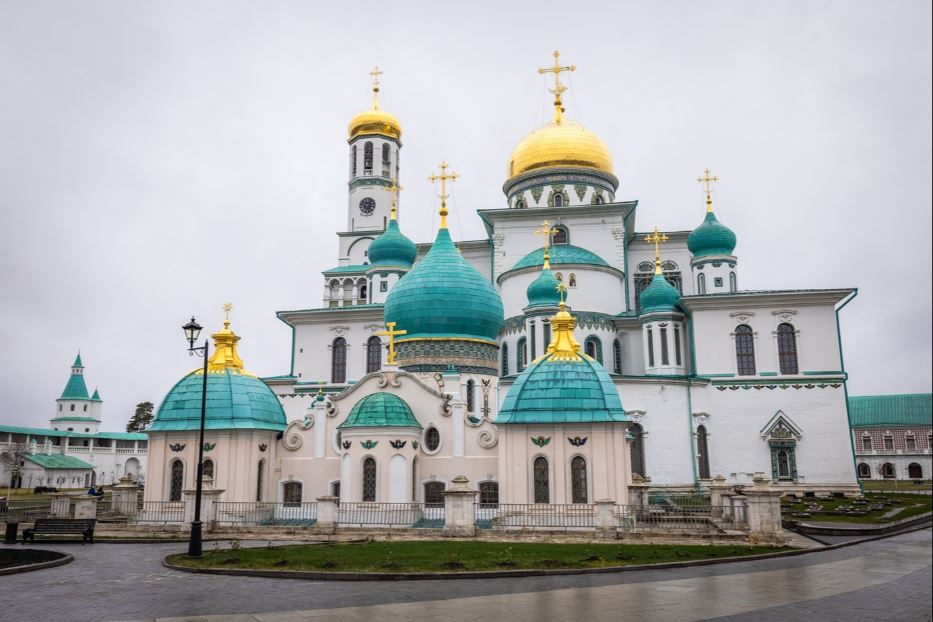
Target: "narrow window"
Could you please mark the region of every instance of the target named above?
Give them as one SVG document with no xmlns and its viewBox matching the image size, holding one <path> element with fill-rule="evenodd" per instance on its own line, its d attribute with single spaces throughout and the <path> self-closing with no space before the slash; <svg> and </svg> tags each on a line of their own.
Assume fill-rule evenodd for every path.
<svg viewBox="0 0 933 622">
<path fill-rule="evenodd" d="M 440 436 L 438 428 L 432 426 L 428 428 L 425 434 L 425 447 L 430 453 L 438 450 L 440 443 Z"/>
<path fill-rule="evenodd" d="M 536 335 L 537 333 L 534 319 L 529 322 L 530 346 L 530 360 L 534 360 L 536 357 Z"/>
<path fill-rule="evenodd" d="M 357 145 L 353 145 L 351 152 L 352 153 L 351 160 L 351 177 L 356 177 L 357 159 Z"/>
<path fill-rule="evenodd" d="M 523 337 L 518 340 L 517 344 L 516 363 L 517 371 L 520 372 L 525 368 L 527 359 L 526 344 L 526 339 Z"/>
<path fill-rule="evenodd" d="M 551 335 L 552 337 L 550 322 L 546 319 L 542 321 L 543 333 L 543 342 L 546 350 L 547 346 L 551 344 Z"/>
<path fill-rule="evenodd" d="M 654 353 L 653 334 L 653 330 L 649 328 L 646 332 L 647 332 L 647 340 L 648 362 L 648 367 L 654 367 L 655 362 Z"/>
<path fill-rule="evenodd" d="M 214 480 L 215 476 L 215 470 L 214 461 L 208 459 L 203 462 L 202 469 L 202 480 Z"/>
<path fill-rule="evenodd" d="M 894 447 L 893 437 L 889 436 L 885 436 L 883 440 L 884 444 L 884 449 L 887 451 L 893 451 Z"/>
<path fill-rule="evenodd" d="M 444 503 L 444 494 L 445 486 L 443 482 L 432 481 L 424 483 L 424 502 L 427 507 L 443 507 Z"/>
<path fill-rule="evenodd" d="M 390 156 L 390 146 L 386 142 L 382 146 L 382 177 L 390 177 L 391 173 Z"/>
<path fill-rule="evenodd" d="M 698 473 L 700 479 L 710 479 L 710 472 L 708 448 L 708 435 L 705 426 L 700 425 L 697 429 L 696 437 L 697 441 Z"/>
<path fill-rule="evenodd" d="M 287 504 L 300 504 L 302 501 L 302 492 L 303 487 L 301 482 L 286 482 L 283 486 L 283 501 Z"/>
<path fill-rule="evenodd" d="M 366 367 L 367 373 L 377 372 L 381 367 L 382 361 L 382 344 L 380 338 L 376 336 L 371 336 L 367 341 L 367 362 Z"/>
<path fill-rule="evenodd" d="M 371 175 L 373 167 L 373 143 L 368 141 L 364 144 L 364 175 Z"/>
<path fill-rule="evenodd" d="M 360 304 L 366 304 L 368 301 L 368 284 L 363 284 L 359 286 L 359 292 L 358 296 Z"/>
<path fill-rule="evenodd" d="M 501 376 L 507 376 L 509 373 L 509 357 L 508 344 L 503 341 L 501 348 Z"/>
<path fill-rule="evenodd" d="M 554 193 L 553 198 L 553 207 L 562 207 L 564 204 L 564 196 L 560 193 Z"/>
<path fill-rule="evenodd" d="M 480 507 L 489 508 L 498 507 L 499 501 L 499 486 L 498 482 L 492 481 L 486 481 L 479 484 L 479 499 Z"/>
<path fill-rule="evenodd" d="M 571 462 L 571 467 L 572 503 L 588 503 L 587 484 L 586 462 L 584 458 L 580 456 L 575 456 Z"/>
<path fill-rule="evenodd" d="M 466 382 L 466 408 L 467 412 L 471 413 L 475 413 L 475 382 L 471 379 Z"/>
<path fill-rule="evenodd" d="M 547 458 L 541 457 L 536 457 L 533 463 L 534 495 L 534 503 L 549 503 L 549 471 Z"/>
<path fill-rule="evenodd" d="M 176 502 L 181 501 L 183 484 L 184 468 L 183 463 L 179 460 L 175 460 L 171 463 L 170 470 L 170 482 L 169 501 Z"/>
<path fill-rule="evenodd" d="M 753 330 L 747 325 L 743 324 L 738 326 L 735 330 L 735 341 L 737 364 L 737 371 L 738 375 L 755 375 L 756 373 Z"/>
<path fill-rule="evenodd" d="M 858 477 L 861 479 L 871 479 L 871 470 L 869 465 L 865 463 L 860 463 L 858 466 Z"/>
<path fill-rule="evenodd" d="M 665 366 L 669 365 L 669 353 L 667 331 L 667 327 L 660 327 L 660 338 L 662 365 Z"/>
<path fill-rule="evenodd" d="M 88 408 L 87 404 L 83 405 L 83 411 L 86 412 Z"/>
<path fill-rule="evenodd" d="M 622 366 L 621 345 L 619 340 L 615 339 L 613 343 L 613 367 L 614 373 L 618 374 L 622 374 Z"/>
<path fill-rule="evenodd" d="M 333 341 L 332 348 L 332 371 L 331 375 L 333 384 L 343 384 L 346 380 L 346 365 L 347 343 L 344 338 L 338 337 Z"/>
<path fill-rule="evenodd" d="M 737 292 L 737 281 L 735 272 L 730 272 L 729 276 L 730 292 Z"/>
<path fill-rule="evenodd" d="M 698 295 L 706 295 L 706 279 L 705 274 L 700 273 L 697 278 L 698 282 Z"/>
<path fill-rule="evenodd" d="M 380 292 L 387 292 L 388 288 L 388 282 L 386 281 L 380 281 Z"/>
<path fill-rule="evenodd" d="M 75 411 L 75 406 L 76 405 L 72 404 L 70 406 L 70 411 L 73 412 Z"/>
<path fill-rule="evenodd" d="M 781 374 L 798 374 L 798 363 L 796 339 L 796 331 L 793 325 L 787 323 L 783 323 L 778 326 L 777 334 L 779 358 L 779 365 Z"/>
<path fill-rule="evenodd" d="M 872 438 L 868 436 L 862 437 L 862 445 L 863 451 L 871 451 L 873 448 Z"/>
<path fill-rule="evenodd" d="M 594 336 L 590 336 L 585 341 L 584 350 L 587 355 L 601 363 L 602 363 L 602 349 L 600 340 Z"/>
<path fill-rule="evenodd" d="M 376 463 L 375 459 L 371 457 L 367 457 L 364 461 L 363 465 L 362 484 L 362 502 L 376 502 Z"/>
<path fill-rule="evenodd" d="M 777 457 L 778 475 L 780 479 L 788 479 L 791 477 L 790 472 L 790 466 L 789 455 L 787 451 L 782 449 L 777 452 Z"/>
<path fill-rule="evenodd" d="M 675 358 L 675 362 L 677 366 L 682 366 L 681 337 L 681 333 L 679 325 L 675 325 L 674 330 L 674 338 Z"/>
<path fill-rule="evenodd" d="M 265 472 L 265 460 L 260 460 L 257 467 L 257 476 L 256 497 L 256 501 L 262 501 L 263 499 Z"/>
<path fill-rule="evenodd" d="M 643 477 L 646 477 L 646 460 L 644 442 L 644 432 L 642 426 L 636 423 L 629 428 L 629 431 L 633 437 L 631 445 L 631 470 L 633 475 L 637 474 Z"/>
<path fill-rule="evenodd" d="M 916 443 L 914 435 L 907 435 L 905 438 L 906 450 L 911 452 L 916 451 Z"/>
<path fill-rule="evenodd" d="M 569 244 L 569 231 L 564 225 L 560 225 L 553 228 L 552 244 L 556 245 Z"/>
</svg>

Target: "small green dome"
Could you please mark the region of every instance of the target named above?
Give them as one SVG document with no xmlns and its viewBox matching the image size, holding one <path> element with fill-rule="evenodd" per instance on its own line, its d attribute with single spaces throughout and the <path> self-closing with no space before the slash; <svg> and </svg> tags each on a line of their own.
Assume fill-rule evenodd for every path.
<svg viewBox="0 0 933 622">
<path fill-rule="evenodd" d="M 279 401 L 270 388 L 260 379 L 249 374 L 243 374 L 234 366 L 218 371 L 209 371 L 207 381 L 206 420 L 205 427 L 212 430 L 229 429 L 255 429 L 283 431 L 287 428 L 286 416 Z M 164 431 L 198 430 L 200 423 L 203 371 L 196 370 L 183 377 L 168 393 L 161 404 L 151 426 L 147 431 L 152 432 Z"/>
<path fill-rule="evenodd" d="M 550 269 L 544 268 L 537 278 L 528 286 L 527 291 L 528 307 L 556 307 L 560 302 L 560 294 L 557 290 L 559 283 Z"/>
<path fill-rule="evenodd" d="M 662 311 L 675 311 L 680 301 L 680 295 L 676 288 L 671 285 L 661 274 L 655 274 L 650 284 L 642 292 L 640 296 L 641 310 L 641 314 Z"/>
<path fill-rule="evenodd" d="M 408 331 L 402 339 L 441 337 L 495 341 L 504 321 L 504 313 L 501 299 L 492 284 L 465 260 L 455 246 L 446 228 L 441 228 L 432 247 L 422 260 L 393 287 L 386 301 L 384 317 L 386 322 L 396 322 L 397 328 Z"/>
<path fill-rule="evenodd" d="M 389 393 L 376 393 L 365 397 L 353 406 L 345 422 L 337 427 L 341 429 L 357 427 L 422 427 L 416 419 L 407 403 L 396 395 Z"/>
<path fill-rule="evenodd" d="M 608 262 L 594 253 L 584 248 L 567 244 L 561 244 L 550 247 L 550 262 L 551 266 L 560 265 L 579 264 L 588 265 L 609 266 Z M 542 265 L 544 260 L 544 248 L 539 248 L 527 254 L 513 266 L 511 270 Z"/>
<path fill-rule="evenodd" d="M 736 237 L 733 231 L 718 221 L 713 211 L 708 211 L 702 224 L 692 231 L 688 237 L 687 244 L 689 249 L 695 258 L 709 256 L 722 255 L 731 256 L 736 246 Z"/>
<path fill-rule="evenodd" d="M 411 267 L 417 255 L 416 245 L 400 231 L 397 220 L 391 218 L 385 231 L 371 243 L 368 249 L 368 258 L 372 266 Z"/>
</svg>

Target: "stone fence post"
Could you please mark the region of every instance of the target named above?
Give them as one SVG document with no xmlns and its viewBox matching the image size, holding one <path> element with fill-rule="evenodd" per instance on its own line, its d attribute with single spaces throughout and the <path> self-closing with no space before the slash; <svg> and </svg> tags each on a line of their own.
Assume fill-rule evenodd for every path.
<svg viewBox="0 0 933 622">
<path fill-rule="evenodd" d="M 132 515 L 136 513 L 137 507 L 138 492 L 139 488 L 131 476 L 127 475 L 121 477 L 118 484 L 112 486 L 112 510 L 123 515 Z"/>
<path fill-rule="evenodd" d="M 212 530 L 216 519 L 216 503 L 224 490 L 214 488 L 211 484 L 212 480 L 204 478 L 202 482 L 201 505 L 200 519 L 204 530 L 208 531 Z M 190 523 L 194 520 L 196 497 L 196 490 L 183 490 L 183 498 L 185 509 L 185 529 L 190 529 Z"/>
<path fill-rule="evenodd" d="M 61 518 L 68 518 L 70 515 L 70 502 L 72 497 L 69 495 L 60 493 L 52 495 L 50 513 L 52 517 Z"/>
<path fill-rule="evenodd" d="M 747 517 L 749 536 L 749 540 L 755 542 L 781 542 L 785 541 L 781 519 L 780 503 L 781 491 L 770 488 L 770 481 L 761 473 L 756 473 L 754 479 L 754 486 L 747 488 L 743 491 L 747 501 Z"/>
<path fill-rule="evenodd" d="M 644 478 L 637 473 L 632 476 L 632 483 L 628 486 L 629 496 L 628 505 L 644 507 L 649 504 L 649 487 L 650 478 Z"/>
<path fill-rule="evenodd" d="M 76 497 L 75 506 L 74 518 L 79 519 L 93 519 L 97 517 L 97 508 L 98 498 L 95 496 Z"/>
<path fill-rule="evenodd" d="M 335 533 L 338 521 L 338 506 L 339 498 L 335 496 L 323 496 L 317 498 L 317 514 L 315 526 L 315 531 L 326 534 L 331 534 Z"/>
<path fill-rule="evenodd" d="M 596 519 L 595 523 L 597 532 L 606 535 L 610 534 L 614 535 L 616 530 L 616 523 L 614 514 L 615 500 L 603 499 L 595 501 Z"/>
<path fill-rule="evenodd" d="M 733 486 L 727 485 L 725 477 L 719 474 L 713 478 L 712 482 L 709 486 L 710 495 L 711 515 L 715 518 L 721 518 L 723 515 L 723 506 L 729 505 L 729 500 L 727 495 L 733 491 Z"/>
<path fill-rule="evenodd" d="M 475 535 L 475 511 L 474 506 L 478 492 L 469 486 L 469 481 L 465 476 L 461 475 L 452 479 L 450 488 L 444 491 L 445 523 L 443 532 L 446 537 L 469 537 Z"/>
</svg>

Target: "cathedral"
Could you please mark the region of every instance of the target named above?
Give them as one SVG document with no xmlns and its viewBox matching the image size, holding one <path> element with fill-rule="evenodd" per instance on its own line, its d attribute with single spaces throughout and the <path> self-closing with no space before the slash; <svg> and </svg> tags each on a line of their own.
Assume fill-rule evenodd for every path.
<svg viewBox="0 0 933 622">
<path fill-rule="evenodd" d="M 464 475 L 484 503 L 591 503 L 600 498 L 626 504 L 633 480 L 670 490 L 702 490 L 716 474 L 739 486 L 761 472 L 783 491 L 858 491 L 849 430 L 838 312 L 856 295 L 854 288 L 775 290 L 742 288 L 736 234 L 717 217 L 711 185 L 719 180 L 707 170 L 698 178 L 707 198 L 691 230 L 665 231 L 637 225 L 638 201 L 622 199 L 610 149 L 596 133 L 567 117 L 561 75 L 576 68 L 561 65 L 556 51 L 552 65 L 538 70 L 553 80 L 553 119 L 519 140 L 506 163 L 502 207 L 477 211 L 488 234 L 482 240 L 454 240 L 447 226 L 449 187 L 459 176 L 444 162 L 430 179 L 438 189 L 440 224 L 434 242 L 417 244 L 405 236 L 399 170 L 403 131 L 399 120 L 379 105 L 379 70 L 374 71 L 372 105 L 349 121 L 347 218 L 334 266 L 322 273 L 322 298 L 303 309 L 276 312 L 293 336 L 288 373 L 262 379 L 246 371 L 229 317 L 214 337 L 208 366 L 204 474 L 226 501 L 311 501 L 325 495 L 348 501 L 438 503 L 453 478 Z M 150 431 L 147 500 L 176 500 L 195 483 L 203 375 L 199 369 L 183 377 L 164 397 Z"/>
</svg>

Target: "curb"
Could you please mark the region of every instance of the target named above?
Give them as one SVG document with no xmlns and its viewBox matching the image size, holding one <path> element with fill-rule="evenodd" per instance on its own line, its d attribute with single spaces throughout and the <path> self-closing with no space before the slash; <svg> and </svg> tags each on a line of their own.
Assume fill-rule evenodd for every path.
<svg viewBox="0 0 933 622">
<path fill-rule="evenodd" d="M 509 578 L 617 573 L 664 569 L 674 569 L 790 557 L 833 550 L 930 528 L 926 526 L 920 526 L 893 533 L 824 546 L 820 548 L 806 549 L 737 557 L 729 557 L 691 561 L 575 569 L 539 569 L 500 571 L 444 572 L 438 573 L 371 573 L 259 570 L 212 568 L 191 568 L 170 563 L 167 555 L 162 561 L 163 566 L 173 570 L 197 574 L 207 574 L 324 581 L 386 581 Z"/>
<path fill-rule="evenodd" d="M 60 553 L 62 557 L 58 559 L 8 568 L 4 569 L 0 569 L 0 576 L 9 575 L 45 569 L 64 565 L 74 561 L 74 557 L 70 554 Z M 59 553 L 56 550 L 51 552 Z"/>
</svg>

